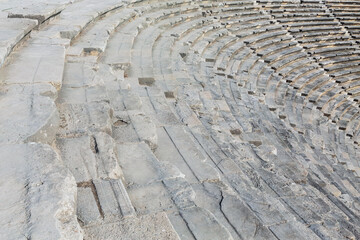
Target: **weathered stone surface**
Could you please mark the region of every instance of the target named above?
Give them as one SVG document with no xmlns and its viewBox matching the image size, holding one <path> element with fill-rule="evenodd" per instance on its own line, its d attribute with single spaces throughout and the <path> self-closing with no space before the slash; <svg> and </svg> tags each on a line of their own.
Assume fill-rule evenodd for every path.
<svg viewBox="0 0 360 240">
<path fill-rule="evenodd" d="M 181 172 L 176 168 L 171 165 L 164 163 L 160 163 L 153 154 L 148 146 L 144 143 L 130 143 L 126 144 L 118 144 L 117 151 L 118 149 L 118 155 L 121 168 L 122 168 L 127 185 L 146 185 L 151 183 L 158 182 L 166 178 L 179 177 L 183 176 Z"/>
<path fill-rule="evenodd" d="M 82 232 L 77 222 L 75 213 L 76 205 L 76 185 L 74 179 L 67 169 L 62 165 L 60 160 L 56 153 L 47 145 L 31 143 L 32 144 L 4 145 L 0 146 L 1 159 L 0 164 L 0 188 L 2 193 L 0 196 L 0 222 L 3 227 L 0 231 L 0 235 L 2 239 L 20 239 L 24 238 L 41 239 L 82 239 Z"/>
<path fill-rule="evenodd" d="M 187 134 L 182 127 L 173 126 L 165 127 L 166 131 L 174 144 L 182 156 L 184 160 L 191 169 L 199 181 L 216 180 L 220 178 L 219 175 L 214 168 L 213 168 L 207 163 L 208 159 L 202 154 L 191 139 Z"/>
<path fill-rule="evenodd" d="M 108 98 L 105 91 L 105 87 L 103 86 L 93 86 L 84 88 L 80 88 L 66 87 L 66 86 L 61 89 L 58 100 L 57 102 L 61 104 L 61 103 L 80 104 L 91 102 L 107 101 L 109 99 Z"/>
<path fill-rule="evenodd" d="M 142 113 L 134 112 L 130 112 L 129 115 L 132 124 L 140 140 L 144 141 L 147 145 L 148 144 L 151 149 L 156 149 L 157 147 L 157 141 L 158 139 L 156 131 L 156 127 L 149 117 L 148 117 Z"/>
<path fill-rule="evenodd" d="M 63 9 L 68 4 L 74 0 L 59 0 L 43 1 L 39 1 L 35 3 L 31 1 L 24 3 L 18 0 L 12 1 L 6 1 L 2 7 L 2 11 L 8 12 L 8 18 L 28 18 L 37 20 L 41 23 L 52 16 L 56 14 Z"/>
<path fill-rule="evenodd" d="M 216 219 L 211 213 L 204 209 L 196 207 L 180 210 L 181 215 L 196 238 L 197 239 L 229 239 L 233 239 L 229 233 Z"/>
<path fill-rule="evenodd" d="M 122 176 L 122 172 L 119 166 L 115 150 L 115 145 L 113 139 L 105 133 L 95 133 L 94 135 L 88 136 L 88 135 L 76 138 L 61 138 L 57 139 L 57 147 L 59 148 L 63 161 L 73 174 L 77 182 L 86 182 L 95 179 L 117 179 Z"/>
<path fill-rule="evenodd" d="M 96 82 L 93 81 L 98 79 L 96 78 L 95 77 L 96 71 L 96 67 L 93 63 L 83 62 L 67 62 L 65 65 L 63 84 L 66 87 L 78 88 L 81 87 L 88 87 L 97 85 L 101 83 L 102 82 L 94 81 Z"/>
<path fill-rule="evenodd" d="M 93 189 L 89 186 L 90 187 L 80 187 L 78 188 L 77 207 L 78 205 L 77 211 L 77 215 L 79 219 L 82 224 L 90 224 L 100 220 L 102 217 L 97 204 L 95 197 L 93 193 Z"/>
<path fill-rule="evenodd" d="M 47 239 L 77 239 L 78 225 L 73 224 L 76 218 L 85 231 L 86 239 L 360 239 L 359 202 L 359 139 L 360 133 L 358 84 L 359 74 L 359 5 L 355 2 L 317 1 L 192 1 L 188 0 L 160 1 L 104 1 L 90 0 L 12 1 L 4 0 L 0 6 L 0 63 L 7 62 L 0 70 L 0 144 L 9 160 L 14 146 L 33 146 L 12 144 L 30 142 L 51 144 L 62 159 L 51 161 L 43 154 L 36 163 L 39 169 L 30 168 L 34 154 L 24 159 L 22 181 L 8 173 L 9 164 L 2 170 L 5 187 L 12 190 L 1 196 L 7 204 L 13 197 L 30 208 L 1 208 L 7 217 L 9 231 L 0 230 L 5 237 L 41 239 L 36 212 L 47 213 L 45 205 L 71 209 L 61 218 L 60 225 L 55 221 L 44 222 L 43 226 L 57 226 Z M 49 163 L 49 179 L 61 175 L 65 166 L 76 179 L 78 192 L 76 209 L 70 202 L 75 200 L 73 188 L 67 201 L 58 201 L 65 193 L 57 186 L 65 181 L 60 180 L 43 192 L 33 192 L 32 175 L 41 174 L 46 169 L 38 164 Z M 43 194 L 40 198 L 24 197 L 32 194 Z M 43 199 L 51 199 L 49 204 L 42 204 Z M 58 162 L 64 165 L 52 168 Z"/>
<path fill-rule="evenodd" d="M 53 100 L 56 95 L 56 90 L 51 84 L 37 84 L 35 85 L 27 85 L 23 86 L 15 85 L 9 85 L 1 87 L 0 106 L 0 123 L 1 127 L 0 132 L 0 143 L 4 144 L 11 143 L 29 142 L 33 141 L 45 143 L 51 143 L 54 139 L 59 124 L 58 115 L 58 111 Z"/>
<path fill-rule="evenodd" d="M 128 189 L 128 192 L 131 200 L 137 213 L 142 215 L 157 212 L 170 211 L 176 209 L 172 200 L 171 197 L 162 183 L 161 181 L 157 183 L 153 183 L 143 186 L 135 186 Z"/>
<path fill-rule="evenodd" d="M 237 233 L 244 239 L 276 239 L 276 235 L 275 237 L 270 230 L 263 225 L 249 208 L 239 199 L 233 196 L 226 194 L 221 202 L 221 209 L 224 213 L 231 224 L 235 228 Z"/>
<path fill-rule="evenodd" d="M 37 20 L 23 19 L 1 19 L 0 26 L 0 48 L 4 50 L 0 50 L 0 67 L 3 64 L 5 59 L 12 50 L 37 24 Z"/>
<path fill-rule="evenodd" d="M 91 150 L 90 145 L 91 147 L 91 137 L 87 136 L 76 138 L 69 138 L 57 139 L 57 145 L 60 151 L 62 159 L 66 167 L 70 169 L 76 180 L 76 182 L 86 182 L 97 178 L 97 163 L 95 154 Z"/>
<path fill-rule="evenodd" d="M 121 180 L 95 180 L 94 183 L 100 203 L 101 208 L 103 212 L 105 218 L 111 220 L 122 217 L 126 217 L 130 216 L 135 215 L 135 211 L 130 200 L 127 192 Z"/>
<path fill-rule="evenodd" d="M 190 184 L 186 182 L 187 181 L 183 178 L 170 178 L 172 179 L 167 179 L 163 180 L 164 183 L 171 196 L 172 199 L 179 209 L 184 209 L 186 208 L 195 206 L 194 199 L 195 201 L 196 195 Z"/>
<path fill-rule="evenodd" d="M 86 134 L 88 131 L 93 132 L 100 131 L 111 134 L 111 111 L 109 105 L 103 102 L 101 103 L 75 104 L 67 104 L 67 103 L 59 105 L 60 119 L 60 127 L 58 132 L 59 136 L 67 136 L 72 137 Z"/>
<path fill-rule="evenodd" d="M 111 223 L 106 224 L 92 227 L 85 228 L 85 238 L 90 239 L 100 239 L 98 238 L 109 240 L 114 239 L 129 239 L 164 240 L 174 240 L 179 239 L 178 235 L 174 230 L 169 221 L 165 213 L 156 213 L 158 214 L 144 215 L 146 216 L 128 218 L 121 222 Z"/>
<path fill-rule="evenodd" d="M 174 228 L 178 235 L 180 239 L 189 240 L 195 240 L 195 237 L 187 226 L 186 223 L 180 215 L 179 213 L 175 212 L 173 213 L 169 213 L 168 216 L 169 219 Z"/>
<path fill-rule="evenodd" d="M 195 174 L 194 173 L 182 156 L 178 151 L 175 145 L 171 144 L 171 140 L 164 128 L 159 128 L 157 129 L 158 141 L 158 147 L 155 151 L 154 153 L 159 160 L 159 161 L 164 162 L 166 161 L 175 166 L 179 169 L 189 183 L 197 183 L 198 181 Z"/>
<path fill-rule="evenodd" d="M 64 68 L 65 50 L 63 46 L 51 45 L 46 46 L 34 44 L 30 44 L 19 51 L 14 52 L 11 58 L 11 64 L 0 70 L 0 78 L 4 84 L 23 84 L 48 83 L 53 85 L 58 89 L 61 87 Z"/>
</svg>

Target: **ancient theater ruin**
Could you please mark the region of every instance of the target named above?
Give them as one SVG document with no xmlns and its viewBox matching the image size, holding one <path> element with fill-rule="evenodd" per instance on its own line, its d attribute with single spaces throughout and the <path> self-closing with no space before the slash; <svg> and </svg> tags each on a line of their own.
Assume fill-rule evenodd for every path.
<svg viewBox="0 0 360 240">
<path fill-rule="evenodd" d="M 0 240 L 250 240 L 254 239 L 275 240 L 325 240 L 360 239 L 360 0 L 111 0 L 0 0 Z"/>
</svg>

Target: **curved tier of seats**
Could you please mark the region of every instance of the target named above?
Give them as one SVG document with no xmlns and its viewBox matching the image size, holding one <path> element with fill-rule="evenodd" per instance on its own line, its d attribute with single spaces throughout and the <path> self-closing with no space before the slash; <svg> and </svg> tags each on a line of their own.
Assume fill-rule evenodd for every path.
<svg viewBox="0 0 360 240">
<path fill-rule="evenodd" d="M 0 69 L 2 79 L 0 106 L 13 103 L 20 98 L 22 103 L 9 115 L 3 114 L 0 120 L 4 124 L 1 146 L 40 143 L 58 153 L 59 168 L 69 169 L 74 179 L 69 180 L 73 189 L 77 186 L 77 194 L 60 195 L 77 204 L 69 208 L 79 221 L 65 221 L 61 222 L 70 234 L 63 239 L 168 239 L 360 239 L 360 163 L 358 159 L 360 142 L 359 85 L 360 62 L 356 10 L 360 5 L 355 1 L 272 1 L 268 0 L 220 1 L 108 1 L 98 4 L 91 0 L 82 0 L 65 7 L 56 19 L 31 34 L 24 46 L 11 54 L 12 63 Z M 22 71 L 17 71 L 35 55 L 39 58 Z M 37 120 L 23 128 L 17 126 L 30 119 Z M 26 222 L 23 233 L 32 236 L 27 230 L 33 223 Z"/>
</svg>

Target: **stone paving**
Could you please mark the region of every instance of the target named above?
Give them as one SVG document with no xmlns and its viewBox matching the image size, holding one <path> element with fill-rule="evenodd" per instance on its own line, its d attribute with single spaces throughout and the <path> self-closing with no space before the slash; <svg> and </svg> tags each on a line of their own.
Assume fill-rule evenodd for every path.
<svg viewBox="0 0 360 240">
<path fill-rule="evenodd" d="M 292 0 L 288 1 L 252 0 L 234 1 L 146 0 L 54 0 L 34 1 L 0 0 L 0 225 L 0 239 L 171 239 L 198 240 L 299 239 L 360 239 L 360 104 L 360 2 L 348 0 Z"/>
</svg>

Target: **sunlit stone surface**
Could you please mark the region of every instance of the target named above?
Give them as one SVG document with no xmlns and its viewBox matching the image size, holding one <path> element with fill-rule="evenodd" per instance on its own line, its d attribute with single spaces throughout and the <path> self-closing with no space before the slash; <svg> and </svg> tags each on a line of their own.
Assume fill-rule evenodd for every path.
<svg viewBox="0 0 360 240">
<path fill-rule="evenodd" d="M 0 0 L 0 239 L 91 239 L 95 240 L 126 239 L 240 240 L 257 239 L 360 239 L 360 103 L 360 1 L 332 0 L 275 1 L 265 0 L 222 1 L 178 0 L 163 1 L 147 0 L 44 0 L 38 1 Z"/>
</svg>

